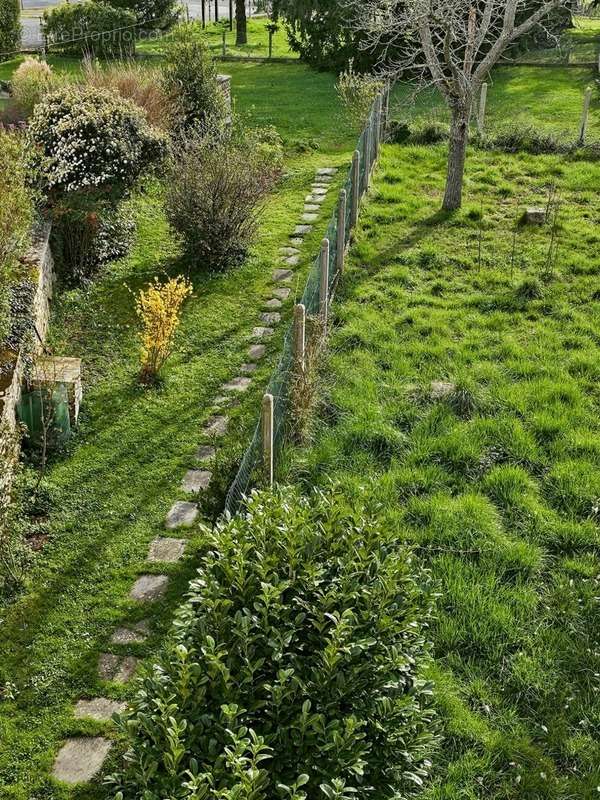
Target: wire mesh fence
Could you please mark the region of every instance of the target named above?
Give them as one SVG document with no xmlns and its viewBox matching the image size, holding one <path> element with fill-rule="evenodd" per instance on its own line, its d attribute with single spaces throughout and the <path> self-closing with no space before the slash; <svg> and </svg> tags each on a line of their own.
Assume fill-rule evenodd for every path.
<svg viewBox="0 0 600 800">
<path fill-rule="evenodd" d="M 366 126 L 358 139 L 355 156 L 343 187 L 345 194 L 345 208 L 341 209 L 342 192 L 327 228 L 322 248 L 310 267 L 303 293 L 299 303 L 304 306 L 307 317 L 323 317 L 331 300 L 340 269 L 341 261 L 340 247 L 346 248 L 350 240 L 354 219 L 353 209 L 357 209 L 361 198 L 368 189 L 370 174 L 377 159 L 379 149 L 387 124 L 387 110 L 390 90 L 388 86 L 374 101 Z M 271 426 L 273 451 L 275 458 L 285 442 L 290 420 L 291 392 L 296 366 L 293 330 L 291 325 L 285 335 L 282 352 L 264 394 L 273 397 Z M 266 469 L 263 458 L 265 450 L 263 418 L 261 412 L 250 443 L 243 456 L 237 473 L 229 489 L 225 504 L 225 511 L 234 514 L 239 510 L 251 488 L 264 482 Z M 337 232 L 340 224 L 344 225 L 344 230 Z"/>
</svg>

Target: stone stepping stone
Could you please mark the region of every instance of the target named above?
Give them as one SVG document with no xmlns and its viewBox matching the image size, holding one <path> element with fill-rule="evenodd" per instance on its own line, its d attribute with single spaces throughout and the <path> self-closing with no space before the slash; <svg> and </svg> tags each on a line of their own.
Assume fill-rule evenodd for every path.
<svg viewBox="0 0 600 800">
<path fill-rule="evenodd" d="M 111 748 L 111 741 L 104 737 L 75 737 L 67 740 L 58 753 L 52 771 L 52 776 L 57 780 L 70 785 L 88 782 L 94 778 L 100 770 Z"/>
<path fill-rule="evenodd" d="M 269 312 L 261 314 L 261 319 L 266 325 L 270 325 L 279 323 L 281 319 L 281 314 L 277 312 Z"/>
<path fill-rule="evenodd" d="M 143 643 L 147 638 L 150 632 L 149 623 L 145 620 L 128 627 L 117 628 L 110 639 L 110 644 L 122 645 L 126 645 Z"/>
<path fill-rule="evenodd" d="M 249 358 L 254 361 L 261 359 L 265 355 L 266 349 L 265 345 L 255 344 L 250 347 L 248 351 Z"/>
<path fill-rule="evenodd" d="M 152 541 L 149 547 L 148 562 L 174 563 L 178 561 L 183 557 L 187 541 L 183 539 L 168 538 L 166 537 L 159 537 Z"/>
<path fill-rule="evenodd" d="M 305 203 L 317 204 L 323 204 L 327 196 L 323 195 L 310 194 L 305 199 Z"/>
<path fill-rule="evenodd" d="M 326 184 L 330 184 L 333 180 L 333 177 L 328 175 L 321 175 L 317 173 L 316 180 L 318 183 L 328 185 Z"/>
<path fill-rule="evenodd" d="M 231 404 L 232 400 L 231 396 L 220 395 L 214 398 L 212 405 L 218 409 Z"/>
<path fill-rule="evenodd" d="M 184 527 L 189 527 L 193 525 L 199 513 L 198 506 L 194 503 L 182 501 L 178 501 L 171 507 L 166 519 L 165 525 L 168 530 L 172 530 Z"/>
<path fill-rule="evenodd" d="M 216 455 L 216 451 L 214 447 L 206 445 L 200 445 L 196 451 L 195 457 L 197 461 L 204 462 L 212 461 Z"/>
<path fill-rule="evenodd" d="M 309 223 L 316 222 L 318 219 L 318 214 L 314 213 L 304 213 L 301 218 L 303 222 Z M 289 259 L 288 262 L 289 264 Z"/>
<path fill-rule="evenodd" d="M 312 231 L 313 228 L 312 225 L 304 224 L 300 224 L 295 227 L 294 234 L 296 236 L 304 236 Z"/>
<path fill-rule="evenodd" d="M 168 576 L 164 575 L 142 575 L 137 580 L 131 590 L 129 595 L 131 599 L 143 602 L 151 602 L 161 597 L 165 594 L 169 580 Z"/>
<path fill-rule="evenodd" d="M 277 282 L 282 282 L 289 281 L 293 278 L 294 274 L 292 270 L 288 269 L 278 269 L 273 272 L 273 280 Z"/>
<path fill-rule="evenodd" d="M 321 168 L 317 169 L 316 174 L 320 176 L 332 176 L 338 173 L 338 168 L 328 167 L 326 168 Z"/>
<path fill-rule="evenodd" d="M 203 430 L 203 434 L 206 436 L 220 437 L 225 435 L 228 426 L 229 420 L 226 416 L 217 415 L 209 418 Z"/>
<path fill-rule="evenodd" d="M 138 664 L 138 659 L 132 656 L 122 656 L 104 653 L 99 655 L 98 668 L 99 677 L 103 680 L 110 681 L 121 684 L 128 682 L 134 674 Z"/>
<path fill-rule="evenodd" d="M 265 302 L 264 306 L 268 309 L 278 309 L 282 307 L 282 301 L 276 298 L 272 298 Z"/>
<path fill-rule="evenodd" d="M 89 700 L 79 700 L 75 706 L 74 715 L 76 719 L 83 719 L 87 718 L 102 722 L 109 722 L 112 718 L 114 714 L 121 713 L 127 708 L 127 703 L 100 697 Z"/>
<path fill-rule="evenodd" d="M 274 334 L 274 330 L 272 328 L 260 326 L 258 326 L 253 329 L 251 337 L 255 339 L 269 338 Z"/>
<path fill-rule="evenodd" d="M 280 300 L 284 300 L 288 299 L 291 292 L 290 288 L 284 287 L 279 288 L 275 288 L 273 291 L 273 295 Z"/>
<path fill-rule="evenodd" d="M 317 213 L 321 210 L 319 205 L 315 204 L 305 204 L 304 207 L 304 212 L 307 213 Z"/>
<path fill-rule="evenodd" d="M 316 185 L 310 188 L 312 188 L 312 194 L 315 196 L 323 196 L 323 197 L 328 194 L 328 189 L 324 187 L 321 187 Z"/>
<path fill-rule="evenodd" d="M 182 481 L 182 487 L 183 491 L 188 493 L 197 494 L 207 489 L 210 483 L 212 476 L 212 472 L 204 470 L 192 469 L 187 471 Z"/>
<path fill-rule="evenodd" d="M 241 369 L 240 371 L 245 374 L 250 374 L 254 373 L 257 369 L 257 364 L 253 363 L 244 363 L 246 364 L 242 364 Z"/>
<path fill-rule="evenodd" d="M 295 247 L 280 247 L 279 250 L 280 253 L 286 256 L 290 256 L 297 255 L 301 252 Z"/>
<path fill-rule="evenodd" d="M 324 189 L 326 194 L 329 190 L 329 185 L 324 183 L 314 183 L 311 188 L 313 192 L 315 192 L 320 189 Z"/>
<path fill-rule="evenodd" d="M 301 247 L 304 243 L 302 238 L 291 238 L 291 244 L 297 247 Z"/>
<path fill-rule="evenodd" d="M 300 262 L 300 256 L 291 256 L 287 257 L 283 257 L 282 259 L 287 265 L 292 266 L 297 266 Z"/>
<path fill-rule="evenodd" d="M 231 381 L 223 386 L 226 391 L 235 392 L 245 392 L 250 387 L 251 383 L 251 379 L 247 377 L 240 377 L 235 378 Z"/>
</svg>

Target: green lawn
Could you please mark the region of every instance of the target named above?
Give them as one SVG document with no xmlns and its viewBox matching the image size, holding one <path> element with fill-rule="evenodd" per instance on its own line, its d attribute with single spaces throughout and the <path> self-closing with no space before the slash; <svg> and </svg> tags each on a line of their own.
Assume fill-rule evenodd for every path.
<svg viewBox="0 0 600 800">
<path fill-rule="evenodd" d="M 141 618 L 142 612 L 127 596 L 136 576 L 145 571 L 148 543 L 161 532 L 165 515 L 173 501 L 182 497 L 179 487 L 184 471 L 193 465 L 201 427 L 213 411 L 212 402 L 223 382 L 236 376 L 246 356 L 250 333 L 270 292 L 271 272 L 278 264 L 278 247 L 287 244 L 318 166 L 348 163 L 356 138 L 340 121 L 332 76 L 313 73 L 303 66 L 235 64 L 232 70 L 236 108 L 255 123 L 277 125 L 288 145 L 285 177 L 266 210 L 258 241 L 247 264 L 221 277 L 203 276 L 200 264 L 185 264 L 167 230 L 157 185 L 149 185 L 148 194 L 134 201 L 139 227 L 138 243 L 130 257 L 110 267 L 90 288 L 59 292 L 55 299 L 50 339 L 57 353 L 80 356 L 84 366 L 84 400 L 81 427 L 67 454 L 52 464 L 46 481 L 52 497 L 49 541 L 37 557 L 24 594 L 11 605 L 1 608 L 0 684 L 10 681 L 18 691 L 15 700 L 0 700 L 0 797 L 12 800 L 104 797 L 104 790 L 94 787 L 73 792 L 52 784 L 47 774 L 62 739 L 69 734 L 100 729 L 72 718 L 73 700 L 102 692 L 114 697 L 127 696 L 127 689 L 100 685 L 95 674 L 99 651 L 120 649 L 107 643 L 116 625 Z M 136 386 L 137 352 L 132 292 L 156 276 L 188 273 L 194 284 L 194 297 L 186 305 L 176 354 L 165 371 L 163 387 L 145 392 Z M 251 390 L 231 412 L 230 430 L 216 466 L 217 480 L 206 506 L 208 520 L 214 508 L 221 508 L 232 465 L 247 441 L 259 407 L 260 387 L 266 383 L 284 333 L 282 323 Z M 174 579 L 166 599 L 150 609 L 153 637 L 136 651 L 142 657 L 155 651 L 193 570 L 193 557 L 169 570 Z M 336 195 L 331 191 L 321 222 L 303 248 L 301 275 L 316 252 Z M 289 318 L 291 298 L 283 313 Z M 311 144 L 319 149 L 298 152 Z"/>
<path fill-rule="evenodd" d="M 323 402 L 313 426 L 311 446 L 287 454 L 280 478 L 312 485 L 340 479 L 349 495 L 366 484 L 381 506 L 382 523 L 400 530 L 439 583 L 438 617 L 430 632 L 434 645 L 432 666 L 444 742 L 434 758 L 434 776 L 423 796 L 428 800 L 593 800 L 600 785 L 600 371 L 599 213 L 600 164 L 587 162 L 473 151 L 468 158 L 465 209 L 451 216 L 439 213 L 446 159 L 444 148 L 386 146 L 333 310 L 332 335 L 322 377 Z M 561 195 L 556 262 L 547 270 L 550 228 L 514 227 L 527 205 L 545 205 L 553 182 Z"/>
</svg>

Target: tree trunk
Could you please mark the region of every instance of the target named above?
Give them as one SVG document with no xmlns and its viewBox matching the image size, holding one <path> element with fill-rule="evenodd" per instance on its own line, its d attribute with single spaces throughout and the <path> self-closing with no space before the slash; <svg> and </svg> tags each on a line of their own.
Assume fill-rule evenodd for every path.
<svg viewBox="0 0 600 800">
<path fill-rule="evenodd" d="M 236 0 L 236 45 L 243 45 L 247 44 L 247 24 L 245 0 Z"/>
<path fill-rule="evenodd" d="M 446 188 L 442 209 L 450 211 L 461 208 L 467 145 L 469 138 L 469 121 L 470 109 L 461 106 L 452 108 L 452 115 Z"/>
</svg>

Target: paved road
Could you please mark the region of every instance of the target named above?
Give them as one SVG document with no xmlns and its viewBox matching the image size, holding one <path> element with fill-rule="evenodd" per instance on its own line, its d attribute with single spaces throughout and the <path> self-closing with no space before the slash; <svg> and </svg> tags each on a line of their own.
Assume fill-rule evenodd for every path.
<svg viewBox="0 0 600 800">
<path fill-rule="evenodd" d="M 21 20 L 23 30 L 22 43 L 25 48 L 41 48 L 43 44 L 40 25 L 40 18 L 44 9 L 58 5 L 57 0 L 22 0 L 23 9 L 28 13 Z M 191 0 L 187 2 L 183 1 L 183 5 L 189 8 L 190 19 L 200 19 L 202 4 L 196 0 Z M 219 18 L 229 18 L 229 0 L 219 0 Z M 215 5 L 214 0 L 207 0 L 206 6 L 207 20 L 214 20 Z M 71 0 L 71 2 L 79 2 L 82 0 Z M 34 14 L 39 9 L 39 15 Z M 250 2 L 246 4 L 250 9 Z"/>
</svg>

